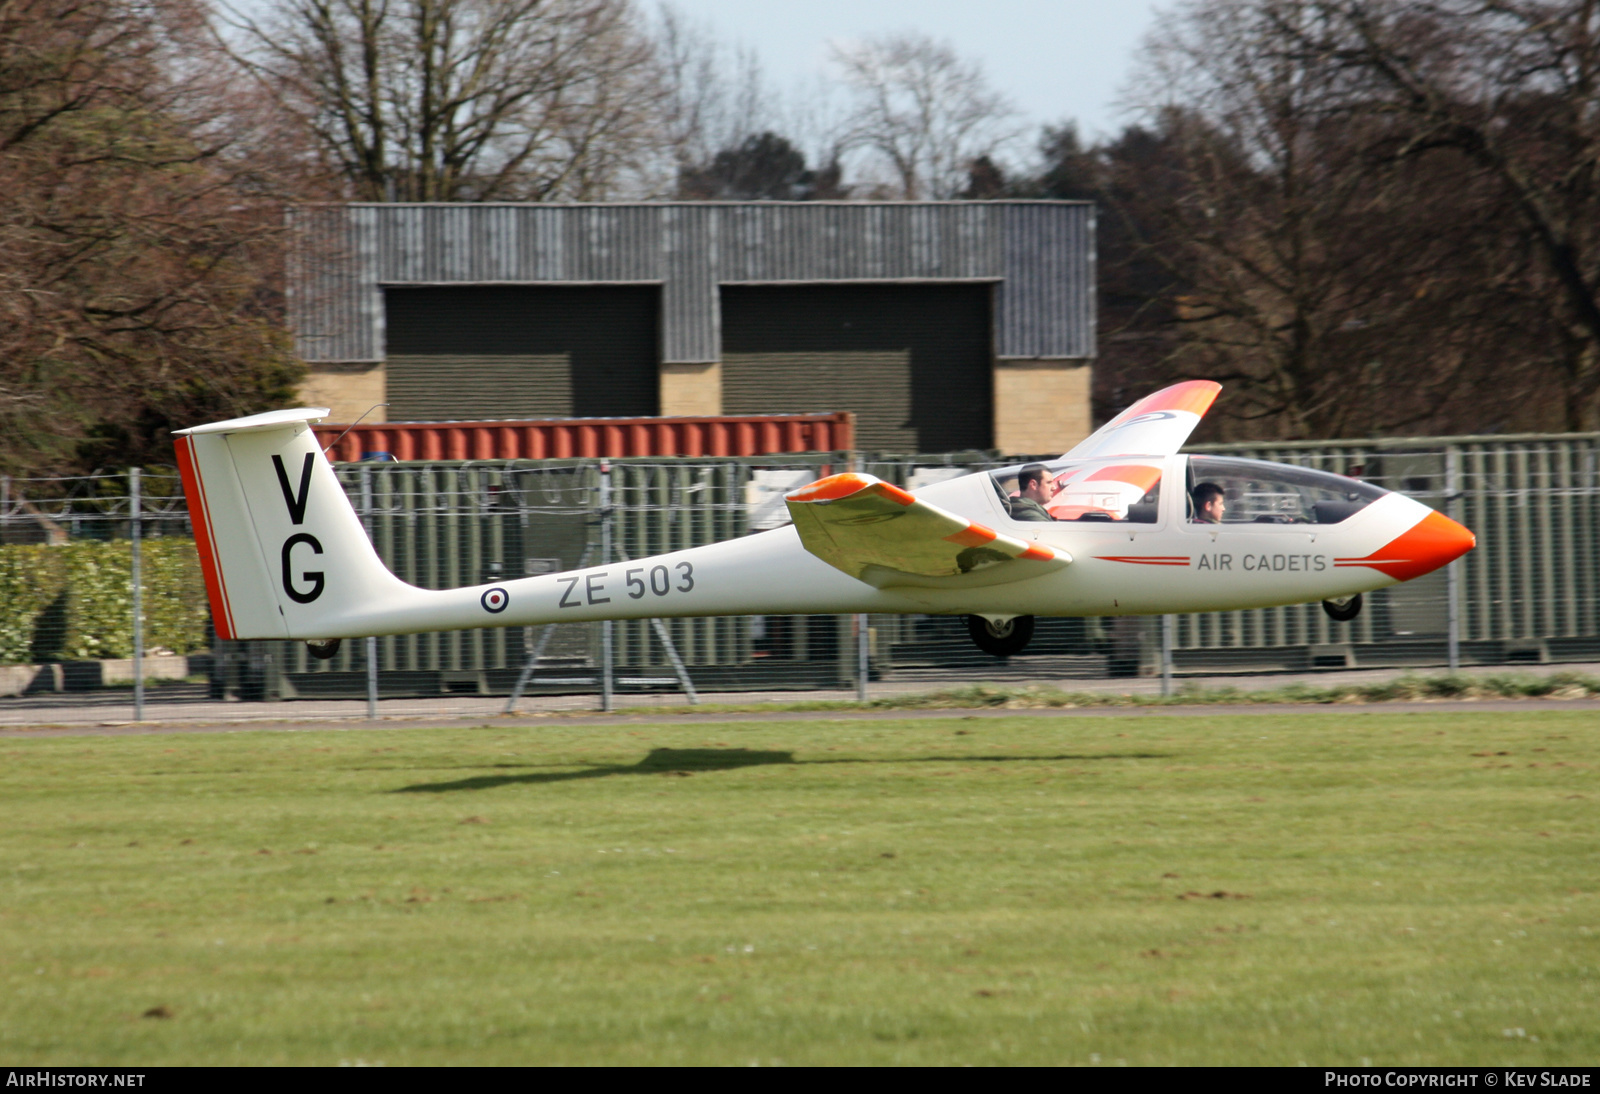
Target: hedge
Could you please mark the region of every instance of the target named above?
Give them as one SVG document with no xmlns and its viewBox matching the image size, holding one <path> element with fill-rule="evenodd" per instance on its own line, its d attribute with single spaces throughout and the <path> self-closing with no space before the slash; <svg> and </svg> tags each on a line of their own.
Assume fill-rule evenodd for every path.
<svg viewBox="0 0 1600 1094">
<path fill-rule="evenodd" d="M 83 541 L 57 546 L 0 544 L 0 664 L 131 657 L 133 645 L 130 541 Z M 142 542 L 143 600 L 146 651 L 161 646 L 181 655 L 207 647 L 208 608 L 194 542 L 183 538 L 158 538 Z"/>
</svg>

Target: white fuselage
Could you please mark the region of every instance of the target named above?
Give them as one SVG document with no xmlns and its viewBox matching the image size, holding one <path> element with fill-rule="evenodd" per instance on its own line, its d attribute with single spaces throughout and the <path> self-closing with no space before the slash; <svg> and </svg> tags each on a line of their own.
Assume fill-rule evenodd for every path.
<svg viewBox="0 0 1600 1094">
<path fill-rule="evenodd" d="M 909 613 L 1002 616 L 1095 616 L 1232 610 L 1338 598 L 1396 583 L 1395 576 L 1356 560 L 1381 558 L 1381 552 L 1434 511 L 1408 497 L 1388 493 L 1339 524 L 1205 524 L 1188 521 L 1182 490 L 1164 491 L 1155 523 L 1017 522 L 1008 516 L 987 475 L 979 473 L 914 491 L 917 497 L 1017 538 L 1030 540 L 1071 555 L 1071 564 L 1053 573 L 1003 584 L 959 587 L 897 586 L 878 588 L 849 576 L 807 551 L 792 526 L 706 546 L 625 562 L 453 590 L 421 590 L 395 582 L 383 596 L 349 602 L 333 616 L 322 615 L 311 634 L 289 621 L 290 637 L 324 639 L 429 630 L 653 617 L 780 614 Z M 1164 459 L 1167 482 L 1184 482 L 1183 455 Z"/>
</svg>

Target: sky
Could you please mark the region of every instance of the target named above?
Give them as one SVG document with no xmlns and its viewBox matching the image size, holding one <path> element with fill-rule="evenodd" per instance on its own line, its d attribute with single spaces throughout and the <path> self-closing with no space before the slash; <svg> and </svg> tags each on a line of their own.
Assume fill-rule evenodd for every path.
<svg viewBox="0 0 1600 1094">
<path fill-rule="evenodd" d="M 671 5 L 695 22 L 710 25 L 720 39 L 755 49 L 778 91 L 812 81 L 826 70 L 830 42 L 911 29 L 951 43 L 960 55 L 981 61 L 995 89 L 1013 99 L 1029 129 L 1073 119 L 1086 139 L 1113 134 L 1125 119 L 1114 105 L 1130 73 L 1135 52 L 1155 21 L 1157 7 L 1171 7 L 1146 0 L 889 0 L 670 0 Z"/>
</svg>

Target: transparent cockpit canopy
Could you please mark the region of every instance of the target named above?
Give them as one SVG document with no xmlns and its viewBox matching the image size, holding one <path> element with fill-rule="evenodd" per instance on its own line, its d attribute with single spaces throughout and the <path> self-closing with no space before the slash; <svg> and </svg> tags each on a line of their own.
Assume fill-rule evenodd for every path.
<svg viewBox="0 0 1600 1094">
<path fill-rule="evenodd" d="M 1051 519 L 1061 521 L 1154 523 L 1157 519 L 1162 473 L 1161 460 L 1123 457 L 1115 459 L 1056 461 L 1043 464 L 1053 485 L 1053 495 L 1043 504 Z M 990 477 L 1015 518 L 1027 519 L 1028 508 L 1019 504 L 1018 480 L 1022 471 L 1034 465 L 1021 465 L 993 471 Z"/>
<path fill-rule="evenodd" d="M 1208 482 L 1222 488 L 1224 500 L 1223 524 L 1334 524 L 1345 520 L 1388 492 L 1381 487 L 1332 473 L 1254 460 L 1223 457 L 1191 456 L 1188 461 L 1189 517 L 1196 519 L 1196 490 Z"/>
</svg>

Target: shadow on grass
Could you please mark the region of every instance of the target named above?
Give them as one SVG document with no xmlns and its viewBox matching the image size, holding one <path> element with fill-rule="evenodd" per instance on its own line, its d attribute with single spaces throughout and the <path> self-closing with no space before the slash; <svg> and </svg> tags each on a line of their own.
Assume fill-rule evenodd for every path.
<svg viewBox="0 0 1600 1094">
<path fill-rule="evenodd" d="M 792 752 L 737 749 L 686 749 L 656 748 L 635 765 L 599 765 L 578 771 L 508 775 L 485 775 L 446 782 L 426 783 L 398 788 L 392 793 L 438 793 L 467 790 L 485 790 L 510 785 L 537 785 L 623 775 L 682 775 L 768 765 L 813 766 L 847 764 L 960 763 L 992 763 L 1089 761 L 1170 758 L 1170 754 L 1161 753 L 1032 755 L 1028 756 L 988 755 L 906 757 L 878 760 L 844 758 L 797 761 Z"/>
</svg>

